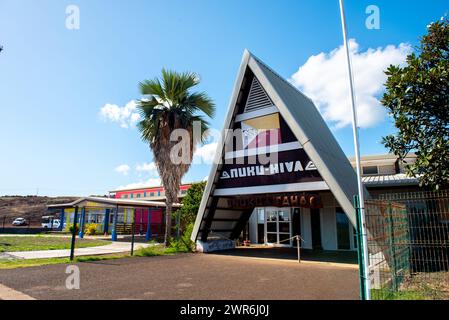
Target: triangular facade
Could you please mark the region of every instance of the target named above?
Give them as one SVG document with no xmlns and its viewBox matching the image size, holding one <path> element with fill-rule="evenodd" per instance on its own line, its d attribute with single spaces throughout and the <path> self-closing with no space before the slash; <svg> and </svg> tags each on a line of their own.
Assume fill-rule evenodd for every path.
<svg viewBox="0 0 449 320">
<path fill-rule="evenodd" d="M 237 239 L 255 209 L 258 205 L 311 207 L 320 205 L 319 197 L 315 196 L 316 192 L 330 190 L 354 226 L 356 222 L 352 199 L 357 192 L 357 180 L 355 172 L 350 163 L 312 101 L 250 53 L 245 51 L 233 92 L 223 132 L 223 140 L 217 151 L 197 217 L 192 235 L 192 240 L 206 242 L 212 239 Z"/>
</svg>

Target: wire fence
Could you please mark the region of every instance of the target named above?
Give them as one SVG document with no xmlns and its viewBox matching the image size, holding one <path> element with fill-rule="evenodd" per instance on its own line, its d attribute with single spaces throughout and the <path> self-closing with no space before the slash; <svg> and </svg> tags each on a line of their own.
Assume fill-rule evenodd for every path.
<svg viewBox="0 0 449 320">
<path fill-rule="evenodd" d="M 381 195 L 372 200 L 366 200 L 365 205 L 366 224 L 368 235 L 368 240 L 371 286 L 373 299 L 449 299 L 449 191 L 441 191 L 437 192 L 424 192 L 402 193 Z"/>
</svg>

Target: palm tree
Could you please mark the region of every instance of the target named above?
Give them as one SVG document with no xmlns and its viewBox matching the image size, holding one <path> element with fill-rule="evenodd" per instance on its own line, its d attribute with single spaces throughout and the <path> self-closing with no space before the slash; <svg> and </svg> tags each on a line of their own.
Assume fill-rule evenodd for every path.
<svg viewBox="0 0 449 320">
<path fill-rule="evenodd" d="M 138 124 L 142 139 L 148 144 L 154 155 L 155 162 L 165 190 L 166 202 L 166 226 L 164 242 L 168 246 L 168 238 L 171 233 L 171 219 L 173 204 L 178 202 L 178 193 L 182 178 L 189 169 L 197 144 L 202 142 L 203 136 L 193 137 L 193 126 L 195 121 L 200 121 L 202 134 L 209 128 L 209 123 L 202 118 L 201 113 L 213 118 L 215 111 L 215 105 L 211 98 L 204 92 L 191 92 L 191 89 L 200 83 L 198 75 L 190 72 L 180 73 L 163 69 L 161 79 L 146 80 L 140 83 L 140 90 L 144 98 L 139 100 L 138 107 L 141 113 L 142 119 Z M 184 161 L 180 164 L 173 163 L 171 156 L 171 151 L 178 142 L 170 139 L 171 133 L 178 129 L 184 129 L 189 133 L 188 154 L 179 156 L 187 157 L 188 161 Z"/>
</svg>

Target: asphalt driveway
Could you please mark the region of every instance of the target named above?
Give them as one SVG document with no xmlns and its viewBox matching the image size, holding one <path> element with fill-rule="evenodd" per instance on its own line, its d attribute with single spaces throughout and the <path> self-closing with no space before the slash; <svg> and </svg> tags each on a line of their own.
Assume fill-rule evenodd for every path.
<svg viewBox="0 0 449 320">
<path fill-rule="evenodd" d="M 183 254 L 183 255 L 140 258 L 133 258 L 105 261 L 77 263 L 80 271 L 80 289 L 68 290 L 65 285 L 68 276 L 65 272 L 68 265 L 55 265 L 7 270 L 0 270 L 0 284 L 37 299 L 145 299 L 238 300 L 242 299 L 275 300 L 324 299 L 358 299 L 358 271 L 354 266 L 350 266 L 316 263 L 305 263 L 299 264 L 291 261 L 275 260 L 263 260 L 244 257 L 198 254 Z"/>
</svg>

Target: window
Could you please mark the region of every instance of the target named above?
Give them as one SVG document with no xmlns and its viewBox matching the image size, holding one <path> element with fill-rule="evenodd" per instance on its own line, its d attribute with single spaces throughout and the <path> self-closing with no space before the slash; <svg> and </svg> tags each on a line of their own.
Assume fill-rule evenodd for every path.
<svg viewBox="0 0 449 320">
<path fill-rule="evenodd" d="M 141 196 L 141 194 L 139 192 L 137 195 L 137 198 L 140 198 Z"/>
<path fill-rule="evenodd" d="M 144 191 L 144 197 L 147 197 L 147 193 L 148 192 Z"/>
<path fill-rule="evenodd" d="M 264 208 L 257 208 L 257 212 L 258 222 L 260 224 L 264 224 L 265 222 L 265 215 Z"/>
<path fill-rule="evenodd" d="M 161 196 L 161 192 L 162 191 L 158 190 L 158 196 Z"/>
<path fill-rule="evenodd" d="M 363 169 L 363 174 L 366 175 L 377 175 L 378 173 L 378 167 L 376 166 L 364 166 Z"/>
<path fill-rule="evenodd" d="M 338 249 L 341 250 L 349 250 L 350 248 L 350 224 L 348 219 L 345 213 L 342 209 L 343 208 L 337 208 L 336 211 L 337 234 L 337 239 Z"/>
<path fill-rule="evenodd" d="M 154 192 L 151 192 L 150 195 L 150 197 L 154 197 L 155 193 L 154 195 Z"/>
<path fill-rule="evenodd" d="M 184 195 L 185 195 L 187 191 L 185 190 L 181 190 L 181 194 Z"/>
<path fill-rule="evenodd" d="M 133 198 L 134 196 L 134 194 L 132 192 L 130 195 L 130 198 Z"/>
</svg>

